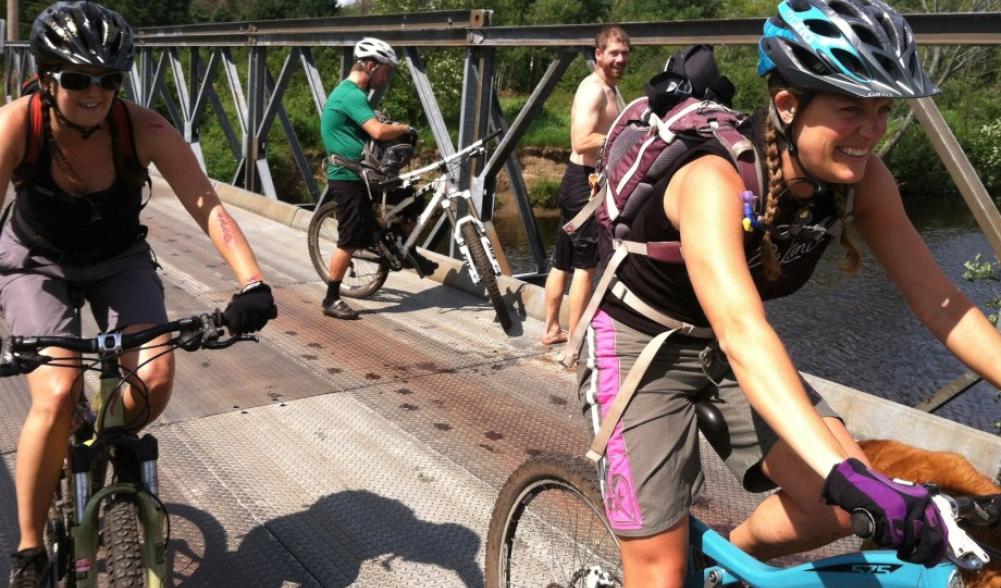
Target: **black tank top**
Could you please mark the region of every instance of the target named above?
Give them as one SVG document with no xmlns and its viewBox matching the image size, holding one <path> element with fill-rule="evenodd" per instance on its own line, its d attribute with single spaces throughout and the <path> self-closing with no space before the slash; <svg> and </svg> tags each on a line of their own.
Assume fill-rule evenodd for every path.
<svg viewBox="0 0 1001 588">
<path fill-rule="evenodd" d="M 41 253 L 58 261 L 90 263 L 111 257 L 145 236 L 145 228 L 140 224 L 139 215 L 142 205 L 142 188 L 146 169 L 127 169 L 133 167 L 118 152 L 117 145 L 112 146 L 116 175 L 113 185 L 106 190 L 83 195 L 72 195 L 62 190 L 56 183 L 52 175 L 52 159 L 50 136 L 43 139 L 39 155 L 31 174 L 18 187 L 11 226 L 20 240 Z M 115 141 L 115 129 L 111 128 L 112 137 Z M 131 127 L 122 131 L 132 133 Z"/>
<path fill-rule="evenodd" d="M 685 265 L 660 262 L 638 255 L 627 255 L 620 266 L 617 276 L 628 288 L 654 308 L 670 316 L 697 326 L 710 326 L 697 299 Z M 786 296 L 801 288 L 810 278 L 821 256 L 832 239 L 829 233 L 806 232 L 783 239 L 773 238 L 781 268 L 781 276 L 770 282 L 764 275 L 759 248 L 764 232 L 756 230 L 745 235 L 744 248 L 752 278 L 763 301 Z M 786 193 L 780 197 L 774 226 L 781 231 L 786 229 L 798 215 L 810 216 L 809 224 L 832 228 L 839 219 L 833 193 L 826 190 L 805 201 Z M 663 198 L 651 198 L 631 227 L 631 236 L 639 242 L 680 241 L 680 234 L 673 226 L 663 211 Z M 655 334 L 665 330 L 662 326 L 624 305 L 608 293 L 601 308 L 617 320 L 648 334 Z M 751 138 L 760 153 L 764 153 L 764 114 L 755 113 Z M 728 159 L 722 146 L 709 144 L 707 150 L 693 155 L 692 160 L 711 152 Z M 654 194 L 663 194 L 671 178 L 663 178 L 654 189 Z"/>
</svg>

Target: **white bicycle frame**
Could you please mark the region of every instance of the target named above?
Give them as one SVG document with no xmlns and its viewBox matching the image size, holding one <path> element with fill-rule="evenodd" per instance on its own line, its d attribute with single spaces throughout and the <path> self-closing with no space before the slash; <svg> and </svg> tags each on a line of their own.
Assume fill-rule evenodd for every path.
<svg viewBox="0 0 1001 588">
<path fill-rule="evenodd" d="M 468 223 L 474 223 L 495 275 L 499 275 L 501 271 L 491 244 L 485 233 L 484 224 L 479 220 L 470 189 L 459 190 L 452 180 L 448 167 L 450 163 L 478 150 L 483 150 L 486 139 L 482 139 L 436 162 L 399 176 L 402 188 L 410 187 L 421 177 L 430 172 L 445 168 L 446 172 L 427 185 L 435 185 L 433 196 L 419 216 L 413 229 L 406 240 L 398 246 L 403 258 L 411 251 L 420 235 L 429 223 L 439 207 L 443 209 L 453 226 L 453 238 L 459 247 L 473 283 L 477 284 L 481 281 L 462 233 L 462 227 Z M 381 206 L 385 220 L 393 218 L 414 201 L 423 189 L 391 206 L 386 201 L 388 194 L 384 190 Z M 467 213 L 460 218 L 455 218 L 459 200 L 464 200 Z"/>
</svg>

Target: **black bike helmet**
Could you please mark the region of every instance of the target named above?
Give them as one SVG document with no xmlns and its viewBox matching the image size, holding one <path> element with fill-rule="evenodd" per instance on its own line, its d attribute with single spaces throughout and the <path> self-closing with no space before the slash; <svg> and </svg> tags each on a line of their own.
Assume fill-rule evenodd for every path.
<svg viewBox="0 0 1001 588">
<path fill-rule="evenodd" d="M 87 65 L 113 70 L 130 71 L 134 61 L 134 47 L 132 29 L 119 13 L 95 3 L 84 1 L 60 1 L 46 8 L 34 21 L 30 35 L 30 50 L 40 65 L 56 66 L 64 64 Z"/>
<path fill-rule="evenodd" d="M 775 71 L 792 87 L 810 91 L 836 92 L 860 97 L 915 98 L 930 96 L 941 92 L 924 72 L 917 55 L 916 44 L 911 28 L 900 14 L 881 0 L 783 0 L 778 7 L 778 14 L 765 22 L 763 35 L 759 43 L 759 76 Z"/>
</svg>

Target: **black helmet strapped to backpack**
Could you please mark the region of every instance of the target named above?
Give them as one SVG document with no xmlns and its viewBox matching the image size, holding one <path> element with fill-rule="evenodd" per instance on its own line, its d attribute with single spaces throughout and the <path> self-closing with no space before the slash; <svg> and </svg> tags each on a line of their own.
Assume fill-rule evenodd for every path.
<svg viewBox="0 0 1001 588">
<path fill-rule="evenodd" d="M 33 23 L 30 35 L 30 50 L 40 65 L 55 66 L 68 64 L 92 66 L 111 70 L 126 71 L 131 69 L 134 61 L 134 46 L 132 29 L 120 14 L 96 3 L 84 1 L 59 1 L 43 10 Z"/>
</svg>

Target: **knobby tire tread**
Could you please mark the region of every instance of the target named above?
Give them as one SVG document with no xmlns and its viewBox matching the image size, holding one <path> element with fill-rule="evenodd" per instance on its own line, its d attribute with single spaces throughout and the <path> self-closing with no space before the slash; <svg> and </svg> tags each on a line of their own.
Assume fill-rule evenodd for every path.
<svg viewBox="0 0 1001 588">
<path fill-rule="evenodd" d="M 503 549 L 519 523 L 519 509 L 523 506 L 517 503 L 525 490 L 533 484 L 549 480 L 561 482 L 574 488 L 584 496 L 600 513 L 604 512 L 604 504 L 598 483 L 596 469 L 593 463 L 582 457 L 556 453 L 542 453 L 526 461 L 511 474 L 500 491 L 491 516 L 486 543 L 486 588 L 507 588 L 507 579 L 502 577 L 505 566 L 501 565 Z"/>
<path fill-rule="evenodd" d="M 510 315 L 501 295 L 497 279 L 481 240 L 481 234 L 473 222 L 467 222 L 461 229 L 462 234 L 474 265 L 486 290 L 489 299 L 493 306 L 498 320 L 505 331 L 509 330 L 512 324 Z"/>
<path fill-rule="evenodd" d="M 320 242 L 321 238 L 320 233 L 325 222 L 329 220 L 336 222 L 334 203 L 330 202 L 320 207 L 314 214 L 310 222 L 307 233 L 307 239 L 310 258 L 316 272 L 325 283 L 329 282 L 328 268 L 329 260 L 323 258 Z M 364 259 L 368 263 L 378 264 L 378 268 L 372 279 L 363 284 L 353 285 L 342 283 L 341 288 L 341 294 L 348 297 L 357 298 L 362 298 L 372 295 L 382 287 L 388 276 L 389 271 L 388 262 L 373 248 L 357 249 L 352 256 Z"/>
<path fill-rule="evenodd" d="M 146 572 L 143 556 L 142 537 L 138 520 L 136 504 L 124 496 L 113 496 L 106 504 L 104 508 L 106 564 L 110 586 L 114 588 L 141 588 L 145 586 Z"/>
</svg>

